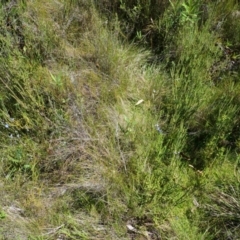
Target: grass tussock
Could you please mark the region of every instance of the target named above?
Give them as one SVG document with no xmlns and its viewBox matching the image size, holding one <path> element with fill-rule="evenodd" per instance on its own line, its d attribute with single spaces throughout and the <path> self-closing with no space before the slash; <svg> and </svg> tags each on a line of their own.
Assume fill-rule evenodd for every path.
<svg viewBox="0 0 240 240">
<path fill-rule="evenodd" d="M 239 239 L 239 150 L 240 146 L 239 131 L 240 96 L 239 73 L 239 4 L 234 1 L 83 1 L 58 1 L 9 1 L 0 3 L 0 42 L 2 47 L 0 51 L 0 145 L 1 149 L 0 168 L 0 239 L 185 239 Z"/>
</svg>

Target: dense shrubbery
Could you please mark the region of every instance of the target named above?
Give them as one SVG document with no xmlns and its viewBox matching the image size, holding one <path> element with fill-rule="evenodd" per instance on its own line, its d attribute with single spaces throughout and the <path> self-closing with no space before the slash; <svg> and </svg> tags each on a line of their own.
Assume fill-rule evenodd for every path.
<svg viewBox="0 0 240 240">
<path fill-rule="evenodd" d="M 95 238 L 124 239 L 156 239 L 237 239 L 239 235 L 239 187 L 240 117 L 240 49 L 239 44 L 240 30 L 239 3 L 234 1 L 198 1 L 194 0 L 178 1 L 138 0 L 60 1 L 7 1 L 0 3 L 0 125 L 1 159 L 0 166 L 2 198 L 0 202 L 0 232 L 4 239 L 90 239 Z"/>
</svg>

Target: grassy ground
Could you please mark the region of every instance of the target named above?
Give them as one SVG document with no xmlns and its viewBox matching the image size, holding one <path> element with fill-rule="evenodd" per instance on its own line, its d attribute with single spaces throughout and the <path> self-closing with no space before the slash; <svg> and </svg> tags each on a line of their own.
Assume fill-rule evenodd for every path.
<svg viewBox="0 0 240 240">
<path fill-rule="evenodd" d="M 0 168 L 0 239 L 38 240 L 43 239 L 55 240 L 82 239 L 238 239 L 240 234 L 239 156 L 240 142 L 239 134 L 240 90 L 239 5 L 233 1 L 210 2 L 200 1 L 155 1 L 156 9 L 152 9 L 152 1 L 101 1 L 96 3 L 89 1 L 35 1 L 1 2 L 0 22 L 1 26 L 0 37 L 1 48 L 0 63 L 0 145 L 1 149 Z"/>
</svg>

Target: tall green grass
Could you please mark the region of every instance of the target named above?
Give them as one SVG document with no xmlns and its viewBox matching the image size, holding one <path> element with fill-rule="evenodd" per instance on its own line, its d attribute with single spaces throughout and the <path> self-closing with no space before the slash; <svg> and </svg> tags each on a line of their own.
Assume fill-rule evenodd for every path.
<svg viewBox="0 0 240 240">
<path fill-rule="evenodd" d="M 239 4 L 231 1 L 224 5 L 224 11 L 220 13 L 223 3 L 199 1 L 170 1 L 103 1 L 101 6 L 93 1 L 36 1 L 32 2 L 19 2 L 12 6 L 1 3 L 1 29 L 0 41 L 3 46 L 0 58 L 0 78 L 1 172 L 0 231 L 2 239 L 181 239 L 237 239 L 239 232 L 239 133 L 239 83 L 237 19 L 233 13 L 239 9 Z M 230 26 L 235 26 L 237 30 L 231 30 Z"/>
</svg>

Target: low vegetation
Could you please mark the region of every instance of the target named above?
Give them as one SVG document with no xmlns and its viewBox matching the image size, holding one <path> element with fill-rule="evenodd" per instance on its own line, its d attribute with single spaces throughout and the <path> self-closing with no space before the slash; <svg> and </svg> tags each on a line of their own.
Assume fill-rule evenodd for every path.
<svg viewBox="0 0 240 240">
<path fill-rule="evenodd" d="M 114 0 L 88 1 L 84 0 L 30 1 L 2 1 L 0 11 L 0 129 L 0 144 L 1 148 L 0 169 L 0 240 L 17 239 L 21 240 L 118 239 L 238 239 L 240 234 L 240 171 L 239 166 L 240 132 L 240 7 L 238 1 L 231 0 L 215 1 L 200 1 Z"/>
</svg>

